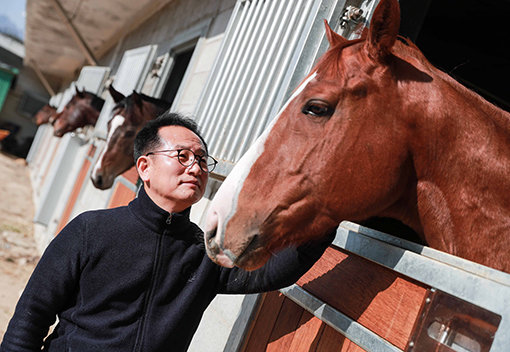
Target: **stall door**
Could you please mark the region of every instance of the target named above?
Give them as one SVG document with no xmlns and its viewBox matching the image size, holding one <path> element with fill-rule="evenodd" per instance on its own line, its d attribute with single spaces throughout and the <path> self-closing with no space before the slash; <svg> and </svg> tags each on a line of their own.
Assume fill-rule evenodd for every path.
<svg viewBox="0 0 510 352">
<path fill-rule="evenodd" d="M 70 215 L 70 219 L 84 211 L 92 209 L 105 208 L 109 206 L 124 204 L 127 202 L 127 198 L 134 197 L 135 191 L 135 186 L 131 183 L 125 183 L 121 186 L 116 184 L 111 189 L 102 191 L 95 188 L 89 178 L 91 169 L 97 160 L 104 146 L 107 132 L 107 123 L 111 116 L 111 112 L 115 102 L 108 93 L 104 105 L 95 127 L 94 134 L 96 138 L 94 142 L 94 154 L 90 161 L 90 167 L 87 172 L 87 176 L 84 178 L 80 193 L 75 203 L 72 211 Z M 142 88 L 149 71 L 152 66 L 157 46 L 155 44 L 126 51 L 123 56 L 114 77 L 113 86 L 124 95 L 129 95 L 134 90 L 139 92 Z M 134 170 L 132 169 L 126 172 L 126 179 L 132 180 Z M 126 186 L 130 191 L 129 196 L 126 195 Z M 116 194 L 118 190 L 121 194 Z"/>
<path fill-rule="evenodd" d="M 51 179 L 45 184 L 46 192 L 39 209 L 36 215 L 36 219 L 47 227 L 46 235 L 51 238 L 59 228 L 64 216 L 68 213 L 68 209 L 72 204 L 73 200 L 70 196 L 74 194 L 82 179 L 82 175 L 84 166 L 87 162 L 87 154 L 89 150 L 90 134 L 83 132 L 67 133 L 61 138 L 54 162 L 52 163 L 51 168 L 54 173 Z M 97 67 L 87 66 L 82 68 L 78 80 L 69 88 L 68 92 L 70 96 L 74 95 L 75 88 L 82 89 L 97 95 L 101 95 L 105 81 L 109 73 L 109 67 Z M 86 127 L 83 131 L 87 131 Z"/>
</svg>

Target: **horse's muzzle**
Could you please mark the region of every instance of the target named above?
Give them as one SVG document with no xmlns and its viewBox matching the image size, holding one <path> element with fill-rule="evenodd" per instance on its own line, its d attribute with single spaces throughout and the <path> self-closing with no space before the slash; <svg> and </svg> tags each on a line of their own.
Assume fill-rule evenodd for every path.
<svg viewBox="0 0 510 352">
<path fill-rule="evenodd" d="M 218 242 L 217 243 L 216 236 L 217 228 L 206 232 L 205 237 L 205 241 L 206 251 L 209 257 L 216 263 L 220 265 L 225 267 L 232 268 L 237 258 L 232 252 L 228 250 L 224 250 Z"/>
</svg>

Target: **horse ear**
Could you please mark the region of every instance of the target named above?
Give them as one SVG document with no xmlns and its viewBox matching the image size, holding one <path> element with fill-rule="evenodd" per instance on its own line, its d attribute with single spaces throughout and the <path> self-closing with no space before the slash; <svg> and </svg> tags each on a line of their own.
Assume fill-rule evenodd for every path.
<svg viewBox="0 0 510 352">
<path fill-rule="evenodd" d="M 125 97 L 124 95 L 116 90 L 115 89 L 113 86 L 113 84 L 110 84 L 109 88 L 109 92 L 113 99 L 115 103 L 117 103 L 124 99 Z"/>
<path fill-rule="evenodd" d="M 369 56 L 378 60 L 384 59 L 390 53 L 398 34 L 400 23 L 400 10 L 398 0 L 381 0 L 375 10 L 370 25 L 366 46 Z"/>
<path fill-rule="evenodd" d="M 80 91 L 76 85 L 75 86 L 75 95 L 81 98 L 83 97 L 83 92 Z"/>
<path fill-rule="evenodd" d="M 330 45 L 330 48 L 337 46 L 346 42 L 347 40 L 332 30 L 328 23 L 326 19 L 324 21 L 326 31 L 326 35 Z"/>
</svg>

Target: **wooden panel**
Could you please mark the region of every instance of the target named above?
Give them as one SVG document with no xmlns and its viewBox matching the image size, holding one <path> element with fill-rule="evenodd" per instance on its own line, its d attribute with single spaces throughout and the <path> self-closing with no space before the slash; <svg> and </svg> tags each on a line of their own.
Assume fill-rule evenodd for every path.
<svg viewBox="0 0 510 352">
<path fill-rule="evenodd" d="M 358 346 L 338 332 L 331 327 L 323 323 L 323 331 L 318 342 L 317 348 L 313 351 L 318 352 L 365 352 L 365 350 Z"/>
<path fill-rule="evenodd" d="M 290 351 L 290 347 L 294 338 L 295 333 L 303 313 L 303 309 L 299 307 L 297 309 L 295 303 L 288 299 L 285 299 L 280 310 L 277 320 L 273 328 L 266 351 L 271 352 Z"/>
<path fill-rule="evenodd" d="M 311 351 L 315 351 L 319 342 L 320 337 L 326 325 L 320 320 L 315 317 L 310 313 L 302 308 L 302 312 L 301 319 L 297 328 L 294 335 L 291 346 L 288 349 L 288 351 L 302 351 L 306 352 Z"/>
<path fill-rule="evenodd" d="M 46 149 L 49 144 L 52 137 L 52 128 L 48 126 L 44 126 L 39 128 L 45 128 L 45 131 L 42 139 L 40 143 L 37 147 L 38 148 L 36 152 L 36 154 L 33 160 L 33 165 L 37 165 L 35 166 L 40 167 L 42 166 L 40 165 L 43 161 L 47 151 Z"/>
<path fill-rule="evenodd" d="M 427 293 L 427 288 L 419 283 L 372 262 L 337 248 L 330 247 L 318 262 L 298 281 L 298 285 L 320 299 L 387 340 L 399 348 L 404 349 L 411 334 L 413 325 L 418 317 L 421 305 Z"/>
<path fill-rule="evenodd" d="M 71 193 L 68 200 L 66 207 L 63 212 L 58 225 L 56 234 L 58 234 L 67 223 L 70 219 L 68 218 L 70 217 L 75 204 L 77 200 L 89 170 L 91 163 L 88 159 L 85 159 L 83 163 L 80 171 L 77 177 Z"/>
<path fill-rule="evenodd" d="M 96 149 L 97 149 L 95 145 L 93 144 L 91 144 L 87 154 L 88 157 L 93 158 L 95 154 Z"/>
<path fill-rule="evenodd" d="M 51 153 L 51 156 L 48 162 L 45 166 L 46 167 L 43 174 L 40 184 L 42 186 L 44 186 L 44 183 L 47 176 L 52 165 L 54 159 L 58 151 L 58 148 L 61 141 L 61 139 L 59 139 L 55 144 L 54 148 Z"/>
<path fill-rule="evenodd" d="M 109 204 L 108 203 L 108 208 L 112 208 L 126 205 L 135 198 L 135 192 L 120 182 L 117 182 L 111 196 Z"/>
<path fill-rule="evenodd" d="M 128 181 L 135 185 L 136 185 L 138 178 L 138 173 L 136 167 L 133 166 L 133 167 L 128 170 L 122 174 L 122 178 L 123 177 Z"/>
<path fill-rule="evenodd" d="M 304 309 L 278 292 L 270 292 L 265 295 L 259 312 L 249 335 L 243 351 L 256 352 L 270 351 L 279 352 L 350 352 L 363 352 L 365 351 Z"/>
<path fill-rule="evenodd" d="M 274 325 L 277 319 L 284 300 L 284 295 L 277 292 L 270 292 L 265 295 L 259 311 L 256 318 L 250 334 L 247 340 L 245 347 L 244 352 L 260 352 L 265 351 Z"/>
</svg>

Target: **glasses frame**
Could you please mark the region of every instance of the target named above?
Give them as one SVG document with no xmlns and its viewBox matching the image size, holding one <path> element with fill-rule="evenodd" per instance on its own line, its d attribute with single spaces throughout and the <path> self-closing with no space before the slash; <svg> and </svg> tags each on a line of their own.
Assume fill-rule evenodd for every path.
<svg viewBox="0 0 510 352">
<path fill-rule="evenodd" d="M 218 161 L 209 155 L 201 156 L 194 153 L 191 149 L 185 148 L 178 148 L 180 149 L 159 150 L 146 153 L 145 156 L 161 154 L 173 158 L 177 158 L 177 160 L 182 166 L 186 168 L 190 167 L 198 160 L 197 164 L 202 171 L 206 173 L 211 173 L 215 168 L 218 163 Z M 182 151 L 189 151 L 193 156 L 192 161 L 186 165 L 181 161 L 179 157 Z M 202 159 L 207 165 L 208 169 L 204 170 L 201 164 Z M 175 156 L 164 154 L 170 152 L 178 152 Z M 212 164 L 209 164 L 209 161 L 212 161 Z M 209 169 L 210 166 L 210 171 Z"/>
</svg>

